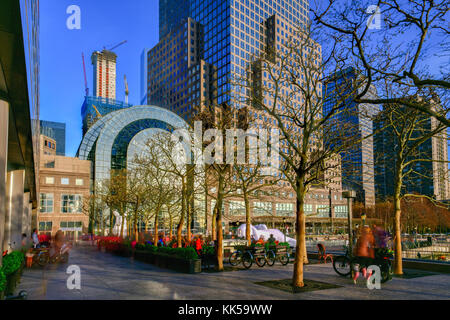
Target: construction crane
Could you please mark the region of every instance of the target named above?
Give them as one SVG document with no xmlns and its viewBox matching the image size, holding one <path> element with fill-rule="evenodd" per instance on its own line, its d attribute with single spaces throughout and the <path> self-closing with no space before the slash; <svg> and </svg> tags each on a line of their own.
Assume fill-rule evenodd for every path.
<svg viewBox="0 0 450 320">
<path fill-rule="evenodd" d="M 82 56 L 83 70 L 84 76 L 85 88 L 85 92 L 86 96 L 89 96 L 89 91 L 87 83 L 86 69 L 85 66 L 84 54 L 82 51 Z"/>
<path fill-rule="evenodd" d="M 128 104 L 128 98 L 129 92 L 127 80 L 126 75 L 124 75 L 125 92 L 125 103 Z"/>
<path fill-rule="evenodd" d="M 126 43 L 128 41 L 126 40 L 123 41 L 112 47 L 108 49 L 106 49 L 105 45 L 103 48 L 104 50 L 108 50 L 110 51 Z"/>
<path fill-rule="evenodd" d="M 102 116 L 95 105 L 92 104 L 93 107 L 97 114 L 97 118 L 101 118 Z"/>
</svg>

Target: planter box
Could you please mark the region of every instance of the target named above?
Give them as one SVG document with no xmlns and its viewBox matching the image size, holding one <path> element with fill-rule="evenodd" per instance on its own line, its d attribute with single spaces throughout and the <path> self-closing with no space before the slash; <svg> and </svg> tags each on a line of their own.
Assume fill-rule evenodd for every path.
<svg viewBox="0 0 450 320">
<path fill-rule="evenodd" d="M 135 259 L 144 262 L 148 263 L 153 264 L 161 268 L 171 269 L 179 272 L 188 273 L 192 274 L 201 272 L 201 266 L 202 262 L 201 259 L 187 260 L 172 256 L 159 254 L 150 253 L 143 250 L 136 250 L 134 255 Z"/>
<path fill-rule="evenodd" d="M 6 276 L 7 280 L 5 292 L 4 293 L 6 296 L 13 295 L 17 285 L 19 283 L 20 277 L 20 271 L 18 270 L 13 273 L 9 275 Z"/>
<path fill-rule="evenodd" d="M 132 249 L 129 248 L 124 246 L 114 251 L 113 253 L 119 256 L 124 257 L 131 257 L 133 256 L 133 252 Z"/>
<path fill-rule="evenodd" d="M 202 266 L 206 269 L 210 269 L 212 265 L 212 268 L 214 268 L 217 263 L 217 259 L 215 254 L 205 254 L 204 256 L 203 254 L 201 261 L 202 259 Z"/>
<path fill-rule="evenodd" d="M 144 250 L 136 250 L 134 254 L 134 258 L 139 261 L 146 262 L 146 263 L 155 264 L 155 255 L 149 252 L 147 252 Z"/>
</svg>

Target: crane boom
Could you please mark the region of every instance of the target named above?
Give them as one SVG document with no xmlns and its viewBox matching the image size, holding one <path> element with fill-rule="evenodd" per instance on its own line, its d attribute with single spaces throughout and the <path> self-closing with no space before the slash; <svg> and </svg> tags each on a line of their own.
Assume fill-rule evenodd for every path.
<svg viewBox="0 0 450 320">
<path fill-rule="evenodd" d="M 110 51 L 122 45 L 128 41 L 126 40 L 123 41 L 118 44 L 114 46 L 107 50 L 109 50 Z"/>
<path fill-rule="evenodd" d="M 82 55 L 83 69 L 84 76 L 85 88 L 86 96 L 89 96 L 89 91 L 87 83 L 86 69 L 85 66 L 84 54 L 82 51 Z"/>
</svg>

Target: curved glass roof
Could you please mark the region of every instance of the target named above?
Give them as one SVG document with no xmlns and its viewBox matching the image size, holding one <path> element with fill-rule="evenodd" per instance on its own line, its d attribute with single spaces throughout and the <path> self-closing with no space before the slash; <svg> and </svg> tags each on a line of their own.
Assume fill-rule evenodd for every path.
<svg viewBox="0 0 450 320">
<path fill-rule="evenodd" d="M 98 120 L 89 130 L 84 137 L 80 146 L 79 159 L 88 159 L 90 153 L 95 155 L 95 180 L 109 179 L 111 169 L 126 166 L 128 146 L 135 136 L 144 130 L 151 128 L 157 128 L 169 131 L 181 128 L 188 128 L 187 123 L 180 117 L 171 111 L 155 106 L 136 106 L 119 110 L 108 114 Z"/>
</svg>

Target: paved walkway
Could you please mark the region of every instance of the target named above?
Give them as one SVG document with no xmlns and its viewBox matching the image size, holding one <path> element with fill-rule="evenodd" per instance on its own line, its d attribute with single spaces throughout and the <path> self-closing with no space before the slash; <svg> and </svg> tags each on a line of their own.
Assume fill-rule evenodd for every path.
<svg viewBox="0 0 450 320">
<path fill-rule="evenodd" d="M 39 269 L 27 269 L 24 273 L 18 290 L 28 290 L 28 299 L 141 299 L 432 299 L 450 299 L 450 275 L 442 274 L 410 279 L 401 279 L 395 278 L 382 286 L 380 290 L 369 290 L 362 280 L 355 286 L 349 278 L 342 278 L 337 275 L 330 264 L 315 264 L 305 266 L 305 278 L 344 286 L 340 288 L 293 294 L 253 284 L 257 281 L 275 280 L 291 278 L 293 265 L 282 266 L 277 263 L 274 267 L 260 267 L 254 266 L 249 270 L 218 273 L 182 274 L 141 262 L 100 252 L 92 247 L 76 247 L 72 250 L 69 265 L 50 265 L 46 271 Z M 81 268 L 81 289 L 68 290 L 66 283 L 70 274 L 66 274 L 66 268 L 74 264 Z"/>
</svg>

